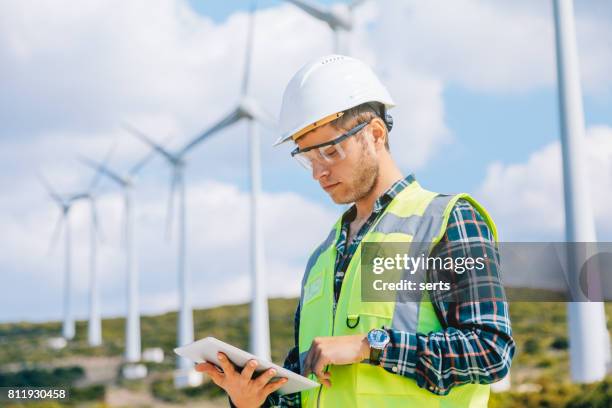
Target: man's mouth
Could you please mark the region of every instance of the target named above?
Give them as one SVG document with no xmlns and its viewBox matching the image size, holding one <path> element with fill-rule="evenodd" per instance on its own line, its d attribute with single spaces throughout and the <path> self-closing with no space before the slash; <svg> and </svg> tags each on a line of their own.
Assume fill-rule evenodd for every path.
<svg viewBox="0 0 612 408">
<path fill-rule="evenodd" d="M 335 187 L 336 186 L 340 184 L 339 182 L 337 183 L 332 183 L 325 186 L 322 186 L 325 191 L 329 191 Z"/>
</svg>

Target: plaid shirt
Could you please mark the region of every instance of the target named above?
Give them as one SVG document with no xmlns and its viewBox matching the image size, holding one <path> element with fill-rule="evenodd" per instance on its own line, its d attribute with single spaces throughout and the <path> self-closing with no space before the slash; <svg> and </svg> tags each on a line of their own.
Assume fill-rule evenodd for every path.
<svg viewBox="0 0 612 408">
<path fill-rule="evenodd" d="M 391 338 L 381 357 L 380 365 L 387 371 L 414 379 L 419 386 L 437 395 L 447 395 L 455 385 L 471 383 L 487 384 L 500 380 L 508 373 L 515 350 L 515 345 L 512 335 L 508 307 L 499 278 L 499 259 L 492 234 L 483 218 L 467 200 L 458 200 L 450 215 L 445 235 L 432 251 L 432 256 L 449 257 L 468 257 L 475 247 L 486 252 L 489 260 L 481 270 L 473 269 L 474 273 L 452 274 L 457 278 L 453 285 L 467 285 L 485 290 L 481 301 L 459 302 L 448 302 L 433 296 L 431 300 L 443 329 L 433 333 L 415 333 L 386 328 Z M 337 251 L 335 281 L 335 298 L 337 302 L 346 269 L 359 244 L 370 228 L 397 194 L 416 179 L 411 175 L 398 181 L 376 200 L 372 214 L 347 246 L 349 227 L 357 212 L 354 205 L 342 217 L 341 233 L 336 244 Z M 285 360 L 284 367 L 300 374 L 298 344 L 299 317 L 300 309 L 298 304 L 294 322 L 296 346 L 290 350 Z M 301 406 L 299 393 L 280 396 L 274 393 L 269 396 L 264 407 L 297 407 Z"/>
</svg>

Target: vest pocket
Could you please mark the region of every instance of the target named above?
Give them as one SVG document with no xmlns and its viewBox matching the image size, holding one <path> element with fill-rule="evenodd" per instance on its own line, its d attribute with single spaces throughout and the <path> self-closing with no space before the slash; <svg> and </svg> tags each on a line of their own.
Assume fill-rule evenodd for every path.
<svg viewBox="0 0 612 408">
<path fill-rule="evenodd" d="M 344 322 L 342 323 L 347 331 L 352 330 L 350 334 L 359 333 L 366 333 L 373 328 L 380 328 L 384 325 L 390 326 L 393 316 L 394 304 L 391 302 L 356 302 L 352 302 L 343 318 Z"/>
<path fill-rule="evenodd" d="M 409 378 L 396 374 L 388 372 L 384 368 L 366 364 L 360 364 L 357 370 L 356 387 L 357 400 L 366 403 L 362 406 L 370 406 L 366 401 L 377 402 L 376 406 L 390 406 L 439 407 L 440 402 L 438 397 L 418 387 L 415 381 Z"/>
<path fill-rule="evenodd" d="M 324 283 L 323 278 L 324 274 L 321 273 L 316 276 L 312 277 L 304 287 L 304 293 L 302 303 L 302 305 L 306 305 L 322 296 L 323 292 Z"/>
</svg>

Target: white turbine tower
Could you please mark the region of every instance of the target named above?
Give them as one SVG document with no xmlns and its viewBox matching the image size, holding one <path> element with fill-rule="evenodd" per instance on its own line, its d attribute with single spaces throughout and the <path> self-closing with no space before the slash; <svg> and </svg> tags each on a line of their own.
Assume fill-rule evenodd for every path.
<svg viewBox="0 0 612 408">
<path fill-rule="evenodd" d="M 76 199 L 74 195 L 58 195 L 51 186 L 40 173 L 39 178 L 51 198 L 58 206 L 60 210 L 60 215 L 53 232 L 50 248 L 54 246 L 64 228 L 64 274 L 63 297 L 63 313 L 62 336 L 65 340 L 70 340 L 74 338 L 75 332 L 75 325 L 72 307 L 72 290 L 71 285 L 72 281 L 71 272 L 72 274 L 71 241 L 70 212 Z"/>
<path fill-rule="evenodd" d="M 254 28 L 254 6 L 251 11 L 248 31 L 249 43 L 246 54 L 247 58 L 243 80 L 241 98 L 235 108 L 227 115 L 211 127 L 176 151 L 172 151 L 151 140 L 148 136 L 130 126 L 125 126 L 128 130 L 166 159 L 173 172 L 170 191 L 168 227 L 170 227 L 174 193 L 178 188 L 179 196 L 179 223 L 178 268 L 180 295 L 180 305 L 178 327 L 178 347 L 193 342 L 193 320 L 189 286 L 190 281 L 185 263 L 186 255 L 185 202 L 184 168 L 185 164 L 184 157 L 190 150 L 213 134 L 243 119 L 249 120 L 251 159 L 251 186 L 252 190 L 251 209 L 252 216 L 251 235 L 260 236 L 260 227 L 257 221 L 258 193 L 260 187 L 259 162 L 259 141 L 254 122 L 267 123 L 273 126 L 274 121 L 259 105 L 256 101 L 247 95 L 252 35 Z M 251 350 L 261 357 L 269 359 L 269 336 L 267 302 L 263 289 L 263 278 L 262 274 L 263 252 L 260 239 L 252 238 L 253 276 L 253 292 L 251 320 Z M 175 378 L 175 386 L 192 385 L 198 381 L 192 363 L 181 357 L 177 357 L 178 374 Z"/>
<path fill-rule="evenodd" d="M 588 185 L 584 147 L 584 121 L 578 59 L 573 12 L 573 4 L 571 0 L 553 0 L 554 12 L 558 85 L 561 129 L 565 208 L 566 234 L 567 243 L 587 243 L 596 241 L 595 227 Z M 580 301 L 568 303 L 568 322 L 570 341 L 570 362 L 572 379 L 576 382 L 585 383 L 602 380 L 606 373 L 606 364 L 609 357 L 610 347 L 603 302 L 590 302 L 582 295 Z M 570 274 L 570 289 L 580 288 L 578 274 L 582 265 L 577 260 L 581 258 L 570 253 L 568 257 L 568 266 Z"/>
<path fill-rule="evenodd" d="M 94 192 L 99 180 L 99 174 L 95 174 L 89 186 L 88 190 L 73 196 L 73 200 L 88 200 L 90 208 L 90 239 L 89 274 L 89 289 L 90 287 L 89 300 L 88 333 L 88 344 L 93 347 L 98 346 L 102 344 L 102 336 L 99 295 L 97 268 L 97 245 L 99 236 L 101 237 L 100 232 L 96 201 L 96 197 Z M 113 145 L 105 157 L 104 162 L 109 160 L 115 146 Z"/>
<path fill-rule="evenodd" d="M 193 342 L 194 335 L 193 330 L 193 315 L 190 292 L 191 279 L 186 264 L 186 219 L 184 175 L 184 155 L 195 145 L 189 142 L 184 148 L 177 151 L 172 151 L 155 142 L 141 132 L 126 124 L 125 129 L 134 135 L 163 157 L 172 168 L 167 216 L 167 236 L 170 236 L 173 214 L 173 203 L 177 188 L 179 195 L 179 235 L 177 249 L 177 266 L 179 297 L 179 306 L 177 328 L 177 346 L 179 347 Z M 191 362 L 183 357 L 177 356 L 177 370 L 174 378 L 176 387 L 195 386 L 201 382 L 201 374 L 195 371 Z"/>
<path fill-rule="evenodd" d="M 139 275 L 135 253 L 134 224 L 134 214 L 132 196 L 135 176 L 149 159 L 153 155 L 148 155 L 131 168 L 127 174 L 122 175 L 110 169 L 106 163 L 99 163 L 86 158 L 81 158 L 81 162 L 96 171 L 96 175 L 105 176 L 119 186 L 122 190 L 124 205 L 124 220 L 122 239 L 125 261 L 126 275 L 127 313 L 125 331 L 125 352 L 124 359 L 128 364 L 122 368 L 124 377 L 132 379 L 145 377 L 147 373 L 146 365 L 139 364 L 141 357 L 141 339 L 139 301 Z"/>
<path fill-rule="evenodd" d="M 333 32 L 334 38 L 334 43 L 333 52 L 346 55 L 350 55 L 351 49 L 350 43 L 352 39 L 350 35 L 354 26 L 354 22 L 353 13 L 355 8 L 367 0 L 354 0 L 348 5 L 343 4 L 332 7 L 326 7 L 304 0 L 285 0 L 295 5 L 313 17 L 324 22 L 330 27 Z"/>
<path fill-rule="evenodd" d="M 247 120 L 250 166 L 250 186 L 251 192 L 250 205 L 251 283 L 250 348 L 252 353 L 262 358 L 270 359 L 269 319 L 268 314 L 267 296 L 265 288 L 264 255 L 263 240 L 260 215 L 260 203 L 259 199 L 261 187 L 260 154 L 260 137 L 257 127 L 258 123 L 274 128 L 274 119 L 261 107 L 257 101 L 248 95 L 252 53 L 254 36 L 256 3 L 254 0 L 249 16 L 249 22 L 247 32 L 247 44 L 245 52 L 245 62 L 240 99 L 233 110 L 198 138 L 193 141 L 197 143 L 243 119 Z"/>
<path fill-rule="evenodd" d="M 89 263 L 90 279 L 89 308 L 88 331 L 88 344 L 93 347 L 98 346 L 102 344 L 102 337 L 101 320 L 99 302 L 99 295 L 97 269 L 97 245 L 99 229 L 99 225 L 96 204 L 96 198 L 91 191 L 80 195 L 80 198 L 88 200 L 90 205 L 90 256 Z"/>
</svg>

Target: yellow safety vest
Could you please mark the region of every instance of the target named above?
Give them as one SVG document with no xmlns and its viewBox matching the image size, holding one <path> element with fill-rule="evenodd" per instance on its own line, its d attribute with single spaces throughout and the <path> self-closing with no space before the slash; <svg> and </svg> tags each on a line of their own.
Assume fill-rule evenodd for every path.
<svg viewBox="0 0 612 408">
<path fill-rule="evenodd" d="M 326 239 L 310 257 L 302 283 L 299 335 L 299 347 L 301 368 L 315 337 L 365 334 L 373 328 L 390 327 L 411 332 L 428 333 L 443 330 L 434 309 L 426 294 L 419 302 L 361 302 L 361 243 L 347 267 L 335 313 L 334 308 L 334 273 L 336 254 L 336 244 L 341 228 L 340 218 Z M 489 385 L 471 384 L 456 386 L 445 396 L 440 396 L 418 386 L 415 380 L 366 363 L 329 366 L 333 386 L 329 388 L 321 386 L 301 393 L 302 407 L 390 407 L 441 408 L 486 407 L 490 389 Z M 425 190 L 414 180 L 393 199 L 365 236 L 361 242 L 400 242 L 428 245 L 426 256 L 444 235 L 450 214 L 458 199 L 467 199 L 484 217 L 497 242 L 497 233 L 495 225 L 485 209 L 468 194 L 444 195 Z"/>
</svg>

